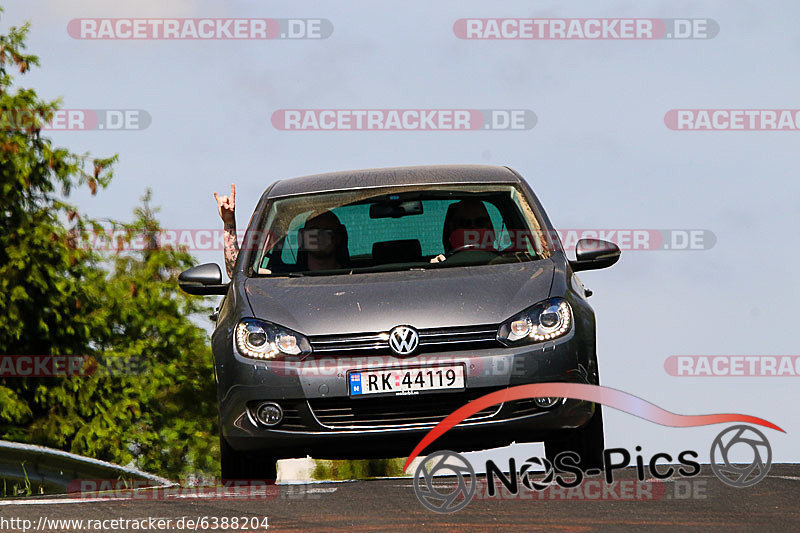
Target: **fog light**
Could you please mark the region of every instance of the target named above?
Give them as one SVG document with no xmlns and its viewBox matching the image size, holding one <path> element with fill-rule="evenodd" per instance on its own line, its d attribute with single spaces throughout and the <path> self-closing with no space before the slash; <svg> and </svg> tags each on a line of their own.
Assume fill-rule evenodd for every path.
<svg viewBox="0 0 800 533">
<path fill-rule="evenodd" d="M 558 403 L 561 398 L 557 397 L 541 397 L 533 399 L 538 407 L 546 409 L 552 408 Z"/>
<path fill-rule="evenodd" d="M 278 404 L 270 402 L 265 402 L 258 405 L 256 409 L 255 416 L 256 420 L 261 424 L 268 427 L 276 426 L 282 421 L 283 415 L 282 409 Z"/>
</svg>

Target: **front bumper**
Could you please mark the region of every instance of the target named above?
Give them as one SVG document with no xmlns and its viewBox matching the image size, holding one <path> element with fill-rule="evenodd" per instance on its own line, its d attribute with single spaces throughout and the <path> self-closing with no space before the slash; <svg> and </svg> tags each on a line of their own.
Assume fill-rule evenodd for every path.
<svg viewBox="0 0 800 533">
<path fill-rule="evenodd" d="M 235 449 L 242 451 L 260 451 L 280 458 L 310 455 L 319 458 L 357 458 L 406 456 L 428 431 L 453 410 L 484 394 L 512 386 L 541 382 L 597 383 L 596 362 L 572 331 L 563 338 L 553 342 L 511 348 L 507 347 L 434 353 L 405 358 L 389 356 L 308 358 L 302 361 L 265 362 L 246 359 L 232 351 L 225 364 L 217 365 L 221 430 L 226 441 Z M 515 442 L 538 442 L 562 431 L 585 425 L 594 413 L 594 403 L 567 399 L 548 409 L 538 407 L 530 400 L 517 400 L 481 411 L 452 429 L 431 446 L 458 451 L 468 451 L 502 446 Z M 464 363 L 466 371 L 466 391 L 444 392 L 387 398 L 348 398 L 347 370 L 401 366 L 423 366 L 443 363 Z M 252 418 L 253 407 L 263 401 L 277 402 L 284 410 L 284 422 L 273 428 L 262 427 Z M 331 423 L 331 412 L 348 413 L 353 423 Z M 382 415 L 377 423 L 361 411 L 371 404 Z"/>
</svg>

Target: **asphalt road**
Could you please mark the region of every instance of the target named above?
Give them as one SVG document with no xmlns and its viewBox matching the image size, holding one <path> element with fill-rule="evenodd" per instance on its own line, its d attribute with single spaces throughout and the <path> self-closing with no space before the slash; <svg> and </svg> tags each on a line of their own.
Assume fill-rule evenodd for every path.
<svg viewBox="0 0 800 533">
<path fill-rule="evenodd" d="M 140 524 L 138 529 L 109 521 L 156 518 L 173 520 L 162 531 L 263 531 L 266 525 L 276 531 L 384 531 L 397 530 L 456 531 L 522 530 L 527 531 L 638 531 L 644 528 L 689 531 L 800 531 L 800 512 L 797 505 L 800 494 L 800 465 L 773 465 L 768 477 L 753 487 L 738 489 L 722 484 L 706 466 L 698 477 L 651 485 L 637 493 L 633 470 L 622 472 L 620 479 L 628 481 L 603 490 L 599 479 L 577 491 L 526 492 L 527 498 L 505 499 L 486 499 L 480 480 L 477 494 L 465 508 L 451 514 L 440 514 L 427 510 L 417 499 L 410 479 L 386 479 L 370 481 L 281 485 L 265 494 L 255 490 L 244 499 L 232 490 L 199 494 L 188 490 L 156 491 L 145 490 L 132 493 L 118 493 L 98 499 L 47 496 L 14 501 L 0 500 L 0 531 L 22 531 L 23 520 L 29 520 L 29 530 L 48 531 L 92 531 L 157 530 L 158 522 Z M 213 527 L 215 518 L 218 526 L 223 517 L 240 519 L 237 527 Z M 82 527 L 56 522 L 52 520 L 84 520 Z M 92 527 L 88 520 L 106 520 L 105 528 Z"/>
</svg>

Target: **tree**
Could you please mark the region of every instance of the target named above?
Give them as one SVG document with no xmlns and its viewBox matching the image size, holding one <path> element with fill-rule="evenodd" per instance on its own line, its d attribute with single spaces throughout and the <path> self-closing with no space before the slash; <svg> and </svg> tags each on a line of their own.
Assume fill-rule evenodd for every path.
<svg viewBox="0 0 800 533">
<path fill-rule="evenodd" d="M 4 126 L 0 132 L 0 349 L 4 355 L 83 354 L 91 339 L 104 329 L 98 282 L 103 274 L 97 267 L 98 257 L 90 251 L 69 245 L 76 232 L 85 230 L 92 222 L 81 217 L 75 208 L 57 196 L 56 190 L 66 197 L 75 186 L 88 186 L 93 191 L 108 184 L 112 176 L 110 166 L 115 158 L 95 160 L 91 174 L 85 168 L 91 164 L 88 157 L 74 154 L 65 149 L 53 147 L 50 141 L 40 135 L 41 127 L 58 107 L 58 102 L 46 102 L 38 98 L 33 90 L 20 88 L 10 93 L 13 83 L 12 69 L 24 74 L 31 66 L 40 64 L 37 57 L 23 53 L 28 24 L 20 28 L 12 27 L 7 36 L 0 36 L 0 109 Z M 42 403 L 41 393 L 53 383 L 22 379 L 9 384 L 9 380 L 0 381 L 0 419 L 20 425 L 45 413 L 50 408 Z M 20 428 L 7 428 L 6 436 L 20 436 L 24 431 Z M 65 220 L 72 224 L 72 233 L 63 225 Z"/>
<path fill-rule="evenodd" d="M 0 377 L 0 438 L 47 445 L 123 464 L 132 463 L 144 469 L 174 477 L 197 471 L 210 471 L 216 451 L 213 379 L 209 349 L 203 329 L 193 324 L 189 316 L 203 310 L 202 300 L 178 292 L 175 274 L 192 263 L 192 257 L 183 251 L 151 247 L 106 257 L 86 245 L 85 235 L 104 228 L 66 201 L 75 187 L 88 187 L 93 195 L 110 184 L 117 157 L 95 158 L 57 147 L 40 133 L 60 104 L 41 100 L 32 89 L 15 87 L 14 76 L 40 64 L 36 56 L 24 53 L 28 24 L 0 36 L 0 353 L 4 355 L 88 355 L 99 363 L 96 371 L 85 377 Z M 135 232 L 158 230 L 148 192 L 132 224 L 114 224 Z"/>
<path fill-rule="evenodd" d="M 193 257 L 184 251 L 159 247 L 157 238 L 161 229 L 149 204 L 151 195 L 149 190 L 143 199 L 143 205 L 135 211 L 135 221 L 125 226 L 130 242 L 136 240 L 144 244 L 131 252 L 116 254 L 106 285 L 104 306 L 108 314 L 109 334 L 99 346 L 103 359 L 99 366 L 106 375 L 98 378 L 103 394 L 113 389 L 116 405 L 109 405 L 113 417 L 96 416 L 91 432 L 80 431 L 76 436 L 84 450 L 90 451 L 93 456 L 109 456 L 124 464 L 130 456 L 144 470 L 171 475 L 208 474 L 217 469 L 218 442 L 216 424 L 216 401 L 211 354 L 206 332 L 191 321 L 190 317 L 210 313 L 201 298 L 188 296 L 177 289 L 177 274 L 194 264 Z"/>
</svg>

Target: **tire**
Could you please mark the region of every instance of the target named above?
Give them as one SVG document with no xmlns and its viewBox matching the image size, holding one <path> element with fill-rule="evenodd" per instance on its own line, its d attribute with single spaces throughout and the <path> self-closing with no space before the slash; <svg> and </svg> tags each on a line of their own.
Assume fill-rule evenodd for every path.
<svg viewBox="0 0 800 533">
<path fill-rule="evenodd" d="M 600 404 L 595 404 L 595 413 L 586 425 L 578 429 L 566 431 L 561 435 L 552 439 L 545 440 L 545 455 L 548 460 L 554 463 L 557 455 L 565 451 L 575 452 L 581 457 L 580 466 L 583 471 L 596 468 L 603 469 L 604 434 L 603 425 L 602 408 Z"/>
<path fill-rule="evenodd" d="M 240 452 L 233 449 L 227 442 L 224 437 L 220 435 L 221 478 L 223 482 L 239 480 L 254 480 L 263 481 L 268 484 L 275 484 L 277 477 L 277 459 L 273 456 L 261 454 Z"/>
</svg>

